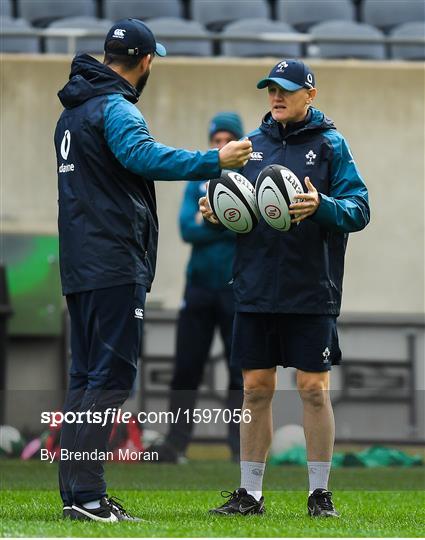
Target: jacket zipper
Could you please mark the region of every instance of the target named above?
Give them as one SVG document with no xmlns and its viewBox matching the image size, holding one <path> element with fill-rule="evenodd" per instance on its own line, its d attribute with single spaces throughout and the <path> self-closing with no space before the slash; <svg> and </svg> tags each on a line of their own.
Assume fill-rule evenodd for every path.
<svg viewBox="0 0 425 540">
<path fill-rule="evenodd" d="M 285 160 L 286 150 L 287 145 L 287 141 L 285 140 L 282 141 L 283 153 L 283 159 L 284 157 L 283 161 Z"/>
<path fill-rule="evenodd" d="M 278 272 L 275 272 L 274 285 L 274 293 L 275 291 L 274 298 L 274 306 L 275 310 L 277 309 L 278 289 Z M 285 166 L 285 161 L 287 146 L 287 141 L 283 139 L 282 144 L 282 165 Z"/>
</svg>

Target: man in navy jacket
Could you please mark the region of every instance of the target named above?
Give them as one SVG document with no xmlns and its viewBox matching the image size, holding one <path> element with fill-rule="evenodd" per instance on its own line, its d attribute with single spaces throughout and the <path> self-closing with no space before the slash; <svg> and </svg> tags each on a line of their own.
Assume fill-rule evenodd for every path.
<svg viewBox="0 0 425 540">
<path fill-rule="evenodd" d="M 167 53 L 145 24 L 135 19 L 126 19 L 115 24 L 106 35 L 104 63 L 100 63 L 88 55 L 77 56 L 73 61 L 69 81 L 58 95 L 65 108 L 56 126 L 55 139 L 58 172 L 60 263 L 62 286 L 70 314 L 72 361 L 69 386 L 64 412 L 84 412 L 85 418 L 82 424 L 63 422 L 61 447 L 71 457 L 60 461 L 59 477 L 64 517 L 108 522 L 132 519 L 119 503 L 106 495 L 103 464 L 112 422 L 108 420 L 107 411 L 121 406 L 132 389 L 141 342 L 145 298 L 154 277 L 157 251 L 158 229 L 154 180 L 203 179 L 217 177 L 222 168 L 243 166 L 252 150 L 250 141 L 231 142 L 220 150 L 212 149 L 204 153 L 172 148 L 156 142 L 150 134 L 144 118 L 135 105 L 147 81 L 155 54 L 163 56 Z M 95 412 L 105 414 L 105 425 L 92 422 L 89 415 Z"/>
<path fill-rule="evenodd" d="M 337 337 L 336 319 L 340 311 L 345 250 L 349 233 L 363 229 L 369 222 L 368 192 L 345 140 L 329 119 L 311 105 L 317 93 L 313 72 L 300 60 L 284 60 L 276 65 L 267 77 L 258 83 L 257 88 L 267 88 L 270 111 L 264 118 L 261 127 L 248 135 L 253 145 L 252 157 L 241 171 L 253 184 L 262 168 L 271 164 L 281 164 L 292 170 L 304 183 L 305 191 L 291 207 L 294 226 L 284 234 L 270 227 L 262 219 L 251 233 L 238 236 L 234 270 L 234 288 L 236 308 L 232 348 L 232 363 L 242 366 L 244 379 L 244 408 L 251 411 L 252 422 L 241 424 L 241 487 L 233 492 L 226 503 L 212 511 L 221 515 L 263 513 L 262 481 L 266 458 L 272 438 L 271 403 L 276 383 L 276 365 L 297 368 L 297 386 L 303 403 L 309 479 L 308 513 L 312 516 L 337 516 L 328 487 L 335 431 L 333 414 L 329 394 L 330 370 L 332 365 L 339 364 L 341 356 Z M 200 208 L 205 218 L 218 223 L 205 198 L 200 199 Z"/>
</svg>

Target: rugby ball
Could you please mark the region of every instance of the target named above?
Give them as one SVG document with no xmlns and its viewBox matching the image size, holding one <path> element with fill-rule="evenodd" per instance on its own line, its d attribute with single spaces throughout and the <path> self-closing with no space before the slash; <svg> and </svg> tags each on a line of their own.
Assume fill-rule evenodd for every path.
<svg viewBox="0 0 425 540">
<path fill-rule="evenodd" d="M 224 170 L 219 178 L 210 180 L 207 189 L 207 198 L 211 208 L 218 219 L 225 227 L 234 232 L 239 234 L 248 233 L 257 225 L 259 218 L 259 214 L 256 202 L 255 194 L 255 190 L 251 183 L 243 176 L 236 172 Z"/>
<path fill-rule="evenodd" d="M 0 457 L 19 457 L 23 449 L 24 441 L 19 431 L 14 427 L 6 425 L 2 425 L 0 428 Z"/>
<path fill-rule="evenodd" d="M 289 213 L 289 207 L 294 201 L 294 195 L 304 193 L 303 187 L 300 181 L 292 171 L 285 167 L 280 165 L 274 164 L 266 167 L 262 170 L 257 178 L 255 187 L 257 204 L 261 215 L 266 222 L 272 227 L 280 231 L 288 231 L 291 227 L 291 216 Z"/>
<path fill-rule="evenodd" d="M 291 424 L 279 428 L 274 432 L 270 452 L 270 456 L 277 456 L 286 451 L 296 448 L 306 448 L 306 442 L 303 427 L 299 425 Z"/>
</svg>

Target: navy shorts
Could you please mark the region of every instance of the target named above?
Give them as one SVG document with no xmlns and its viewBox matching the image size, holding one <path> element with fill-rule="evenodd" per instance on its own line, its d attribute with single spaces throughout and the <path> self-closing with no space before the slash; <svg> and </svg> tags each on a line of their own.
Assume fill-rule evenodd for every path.
<svg viewBox="0 0 425 540">
<path fill-rule="evenodd" d="M 321 372 L 330 370 L 332 366 L 340 363 L 341 359 L 335 316 L 323 315 L 273 314 L 237 312 L 234 320 L 232 350 L 232 365 L 247 369 L 267 369 L 280 365 L 284 367 L 292 367 L 309 372 Z"/>
</svg>

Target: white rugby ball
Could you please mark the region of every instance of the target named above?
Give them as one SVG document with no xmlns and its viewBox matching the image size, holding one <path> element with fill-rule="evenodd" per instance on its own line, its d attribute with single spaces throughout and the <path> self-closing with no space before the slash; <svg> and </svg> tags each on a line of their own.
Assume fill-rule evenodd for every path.
<svg viewBox="0 0 425 540">
<path fill-rule="evenodd" d="M 259 219 L 259 214 L 256 202 L 255 194 L 255 190 L 251 183 L 243 176 L 236 172 L 224 170 L 219 178 L 210 180 L 207 189 L 207 196 L 209 204 L 214 213 L 222 224 L 233 232 L 242 234 L 250 232 L 257 224 Z"/>
<path fill-rule="evenodd" d="M 14 427 L 6 425 L 0 425 L 0 457 L 6 456 L 7 457 L 19 457 L 22 451 L 24 443 L 23 439 L 19 431 Z"/>
<path fill-rule="evenodd" d="M 294 173 L 289 169 L 280 165 L 274 164 L 266 167 L 262 170 L 257 178 L 255 187 L 257 204 L 262 217 L 271 227 L 281 231 L 288 231 L 291 227 L 291 216 L 289 213 L 289 207 L 294 201 L 295 195 L 304 193 L 303 187 L 300 181 Z"/>
<path fill-rule="evenodd" d="M 306 448 L 306 442 L 303 427 L 299 425 L 291 424 L 279 428 L 274 432 L 270 452 L 270 456 L 276 456 L 295 447 L 299 447 Z"/>
</svg>

